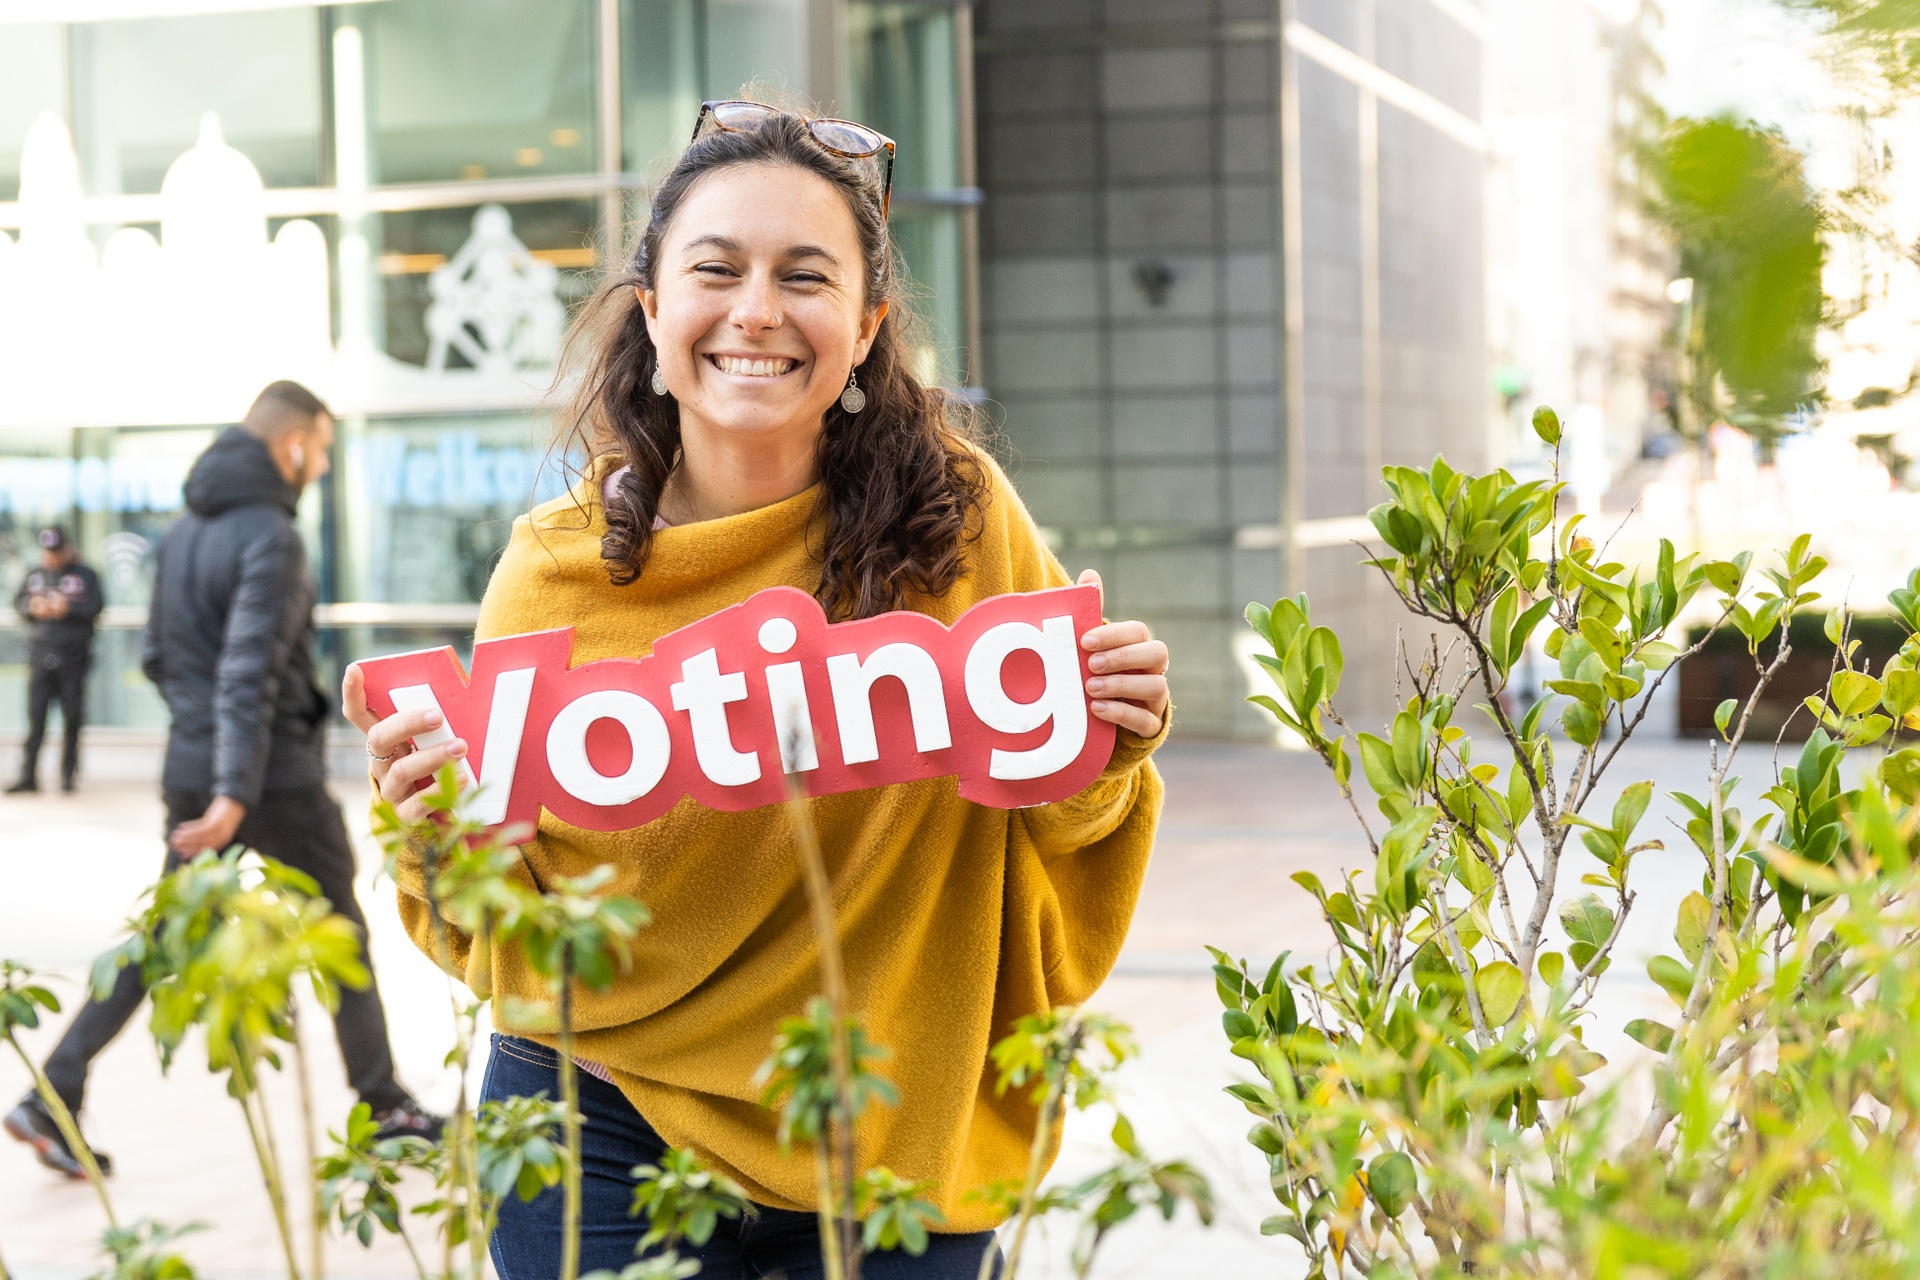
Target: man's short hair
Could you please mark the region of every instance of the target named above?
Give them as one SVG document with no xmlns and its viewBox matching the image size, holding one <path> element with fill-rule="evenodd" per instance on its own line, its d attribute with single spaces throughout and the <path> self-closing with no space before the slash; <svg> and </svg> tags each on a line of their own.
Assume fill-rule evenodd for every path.
<svg viewBox="0 0 1920 1280">
<path fill-rule="evenodd" d="M 325 403 L 303 385 L 289 380 L 279 380 L 270 384 L 260 392 L 245 416 L 242 424 L 248 432 L 265 441 L 273 442 L 291 431 L 308 429 L 319 415 L 331 413 Z"/>
</svg>

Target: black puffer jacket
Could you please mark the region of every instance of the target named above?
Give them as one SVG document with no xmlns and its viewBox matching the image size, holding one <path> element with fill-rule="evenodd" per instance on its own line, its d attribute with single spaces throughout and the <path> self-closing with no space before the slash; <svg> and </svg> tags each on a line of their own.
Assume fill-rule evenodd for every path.
<svg viewBox="0 0 1920 1280">
<path fill-rule="evenodd" d="M 314 681 L 314 584 L 294 521 L 298 493 L 282 478 L 263 442 L 237 427 L 222 433 L 191 469 L 185 487 L 187 510 L 160 542 L 154 594 L 145 639 L 143 669 L 160 688 L 173 716 L 162 781 L 166 788 L 225 795 L 252 807 L 263 791 L 315 785 L 324 780 L 324 732 L 329 703 Z"/>
</svg>

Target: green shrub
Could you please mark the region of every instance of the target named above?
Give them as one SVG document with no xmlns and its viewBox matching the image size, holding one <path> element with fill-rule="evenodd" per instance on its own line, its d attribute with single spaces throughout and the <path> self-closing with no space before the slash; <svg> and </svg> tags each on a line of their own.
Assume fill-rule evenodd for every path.
<svg viewBox="0 0 1920 1280">
<path fill-rule="evenodd" d="M 1336 635 L 1313 625 L 1305 596 L 1248 609 L 1280 696 L 1256 699 L 1304 737 L 1331 769 L 1374 849 L 1373 871 L 1331 886 L 1301 872 L 1336 941 L 1326 963 L 1254 971 L 1215 952 L 1226 1036 L 1258 1076 L 1229 1090 L 1256 1118 L 1248 1138 L 1268 1162 L 1277 1205 L 1261 1230 L 1298 1241 L 1314 1276 L 1906 1276 L 1920 1263 L 1914 1111 L 1920 1103 L 1920 923 L 1920 749 L 1899 744 L 1920 699 L 1913 582 L 1891 600 L 1904 628 L 1899 656 L 1876 676 L 1854 667 L 1858 643 L 1840 609 L 1823 623 L 1838 657 L 1806 748 L 1779 768 L 1758 815 L 1732 808 L 1733 766 L 1756 704 L 1797 638 L 1774 644 L 1782 619 L 1812 604 L 1823 563 L 1802 536 L 1776 563 L 1702 562 L 1662 542 L 1657 564 L 1637 569 L 1609 560 L 1556 512 L 1557 484 L 1457 473 L 1438 459 L 1428 469 L 1388 468 L 1390 499 L 1371 514 L 1387 549 L 1369 562 L 1457 660 L 1414 662 L 1401 706 L 1383 735 L 1351 732 L 1334 708 L 1343 666 Z M 1626 1075 L 1605 1086 L 1583 1032 L 1635 896 L 1633 862 L 1663 844 L 1641 830 L 1653 783 L 1633 782 L 1604 810 L 1593 797 L 1675 662 L 1730 630 L 1760 670 L 1752 696 L 1720 708 L 1698 795 L 1675 794 L 1702 880 L 1673 912 L 1674 951 L 1647 966 L 1673 1009 L 1625 1029 L 1655 1054 L 1650 1095 Z M 1557 668 L 1545 698 L 1516 718 L 1504 697 L 1514 666 L 1537 630 Z M 1715 621 L 1683 651 L 1665 638 L 1698 599 Z M 1884 755 L 1856 784 L 1844 780 L 1844 747 L 1878 745 Z M 1350 785 L 1357 758 L 1381 818 L 1368 819 Z M 1573 837 L 1599 864 L 1572 886 Z M 1558 424 L 1544 411 L 1535 425 L 1555 445 Z"/>
</svg>

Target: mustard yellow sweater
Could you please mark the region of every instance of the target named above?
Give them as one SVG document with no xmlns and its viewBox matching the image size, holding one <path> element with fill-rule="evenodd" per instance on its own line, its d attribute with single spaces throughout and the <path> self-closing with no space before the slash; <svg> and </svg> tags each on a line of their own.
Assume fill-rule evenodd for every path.
<svg viewBox="0 0 1920 1280">
<path fill-rule="evenodd" d="M 1122 730 L 1110 765 L 1089 789 L 1061 803 L 1007 812 L 959 799 L 951 776 L 809 800 L 831 874 L 854 1008 L 872 1039 L 892 1051 L 880 1068 L 900 1089 L 898 1108 L 872 1108 L 858 1127 L 861 1161 L 934 1183 L 950 1231 L 986 1229 L 998 1215 L 963 1195 L 994 1180 L 1020 1178 L 1038 1115 L 1015 1091 L 997 1098 L 987 1050 L 1022 1015 L 1088 999 L 1110 971 L 1125 938 L 1147 863 L 1163 794 L 1147 742 Z M 783 1157 L 753 1079 L 782 1018 L 799 1014 L 821 987 L 817 949 L 788 818 L 779 806 L 724 814 L 687 800 L 637 830 L 588 832 L 543 814 L 524 858 L 536 884 L 611 864 L 618 872 L 608 891 L 644 901 L 654 920 L 639 936 L 631 969 L 609 991 L 577 993 L 577 1055 L 606 1066 L 624 1094 L 669 1144 L 693 1148 L 761 1203 L 800 1210 L 814 1208 L 812 1161 L 802 1150 Z M 476 639 L 574 626 L 573 662 L 647 655 L 655 639 L 777 584 L 814 591 L 820 568 L 805 536 L 818 489 L 739 516 L 659 530 L 643 574 L 631 586 L 611 586 L 601 551 L 603 463 L 571 494 L 521 517 L 483 598 Z M 987 462 L 991 491 L 964 575 L 946 595 L 913 606 L 947 625 L 982 598 L 1069 583 L 1004 474 Z M 512 999 L 547 1002 L 544 983 L 506 948 L 495 962 L 496 1021 Z M 417 946 L 435 954 L 418 875 L 401 875 L 400 912 Z M 464 979 L 469 948 L 456 939 L 452 969 Z M 552 1034 L 501 1026 L 552 1045 Z"/>
</svg>

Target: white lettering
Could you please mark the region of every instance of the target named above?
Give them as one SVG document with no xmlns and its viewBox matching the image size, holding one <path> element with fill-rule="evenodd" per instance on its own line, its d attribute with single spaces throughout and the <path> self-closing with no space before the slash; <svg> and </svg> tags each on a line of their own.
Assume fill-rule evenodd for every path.
<svg viewBox="0 0 1920 1280">
<path fill-rule="evenodd" d="M 480 768 L 479 789 L 472 810 L 475 820 L 490 826 L 505 822 L 519 756 L 536 671 L 533 667 L 503 671 L 496 678 Z"/>
<path fill-rule="evenodd" d="M 720 673 L 716 649 L 708 649 L 683 661 L 682 680 L 670 687 L 673 708 L 689 713 L 698 765 L 710 780 L 721 786 L 740 786 L 757 781 L 762 773 L 757 752 L 739 752 L 733 746 L 725 706 L 748 697 L 746 676 L 741 672 Z"/>
<path fill-rule="evenodd" d="M 1023 622 L 1006 622 L 989 629 L 975 643 L 965 662 L 965 688 L 970 706 L 987 727 L 1006 733 L 1029 733 L 1051 720 L 1054 730 L 1045 743 L 1028 751 L 991 751 L 989 777 L 1011 781 L 1041 778 L 1065 768 L 1077 757 L 1087 737 L 1087 717 L 1071 616 L 1048 617 L 1040 629 Z M 1030 703 L 1017 702 L 1007 695 L 1002 680 L 1003 663 L 1015 650 L 1031 650 L 1041 656 L 1046 682 L 1038 699 Z"/>
<path fill-rule="evenodd" d="M 932 656 L 918 645 L 899 641 L 879 647 L 863 662 L 852 654 L 829 655 L 827 666 L 838 721 L 843 762 L 850 765 L 879 759 L 871 700 L 871 688 L 878 679 L 891 676 L 900 679 L 907 692 L 916 750 L 923 754 L 949 748 L 952 744 L 941 674 Z"/>
<path fill-rule="evenodd" d="M 653 704 L 633 692 L 605 688 L 586 693 L 567 705 L 552 721 L 547 738 L 548 763 L 554 780 L 570 795 L 588 804 L 610 807 L 626 804 L 645 796 L 663 777 L 671 759 L 671 739 L 667 725 Z M 625 773 L 610 776 L 598 772 L 588 757 L 585 738 L 591 725 L 599 719 L 613 719 L 627 731 L 632 747 L 632 759 Z"/>
<path fill-rule="evenodd" d="M 455 735 L 431 687 L 423 684 L 393 688 L 390 695 L 397 713 L 416 712 L 432 712 L 440 715 L 441 723 L 438 727 L 414 736 L 412 740 L 417 750 L 425 750 L 451 741 Z M 474 787 L 476 782 L 467 759 L 463 756 L 454 763 L 463 787 Z"/>
</svg>

